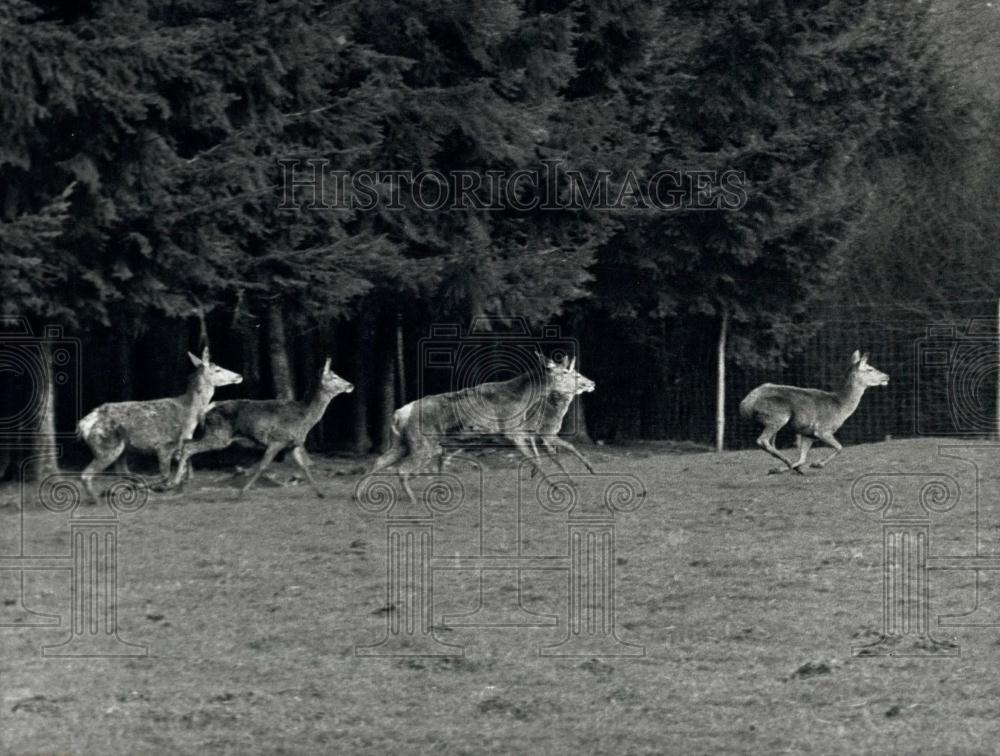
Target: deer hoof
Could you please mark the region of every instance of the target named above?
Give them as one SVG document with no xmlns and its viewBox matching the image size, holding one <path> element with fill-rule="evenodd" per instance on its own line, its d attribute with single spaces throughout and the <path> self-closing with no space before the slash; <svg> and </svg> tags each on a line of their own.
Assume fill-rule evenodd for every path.
<svg viewBox="0 0 1000 756">
<path fill-rule="evenodd" d="M 792 468 L 791 468 L 794 472 L 800 475 L 804 476 L 804 472 L 802 471 L 800 466 L 796 466 Z"/>
<path fill-rule="evenodd" d="M 810 465 L 811 468 L 820 469 L 823 467 L 823 463 L 817 462 L 815 462 Z"/>
</svg>

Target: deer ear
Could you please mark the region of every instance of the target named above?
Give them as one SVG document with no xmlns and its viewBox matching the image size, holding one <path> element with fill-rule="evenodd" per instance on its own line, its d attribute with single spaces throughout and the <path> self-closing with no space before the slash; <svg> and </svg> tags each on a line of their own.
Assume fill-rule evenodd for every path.
<svg viewBox="0 0 1000 756">
<path fill-rule="evenodd" d="M 852 355 L 851 360 L 852 364 L 858 364 L 861 360 L 861 356 L 859 351 L 855 350 Z"/>
<path fill-rule="evenodd" d="M 869 357 L 869 355 L 866 351 L 861 357 L 860 362 L 863 364 L 867 364 Z"/>
<path fill-rule="evenodd" d="M 331 358 L 327 357 L 323 367 L 323 373 L 327 373 L 331 372 Z"/>
<path fill-rule="evenodd" d="M 203 362 L 208 363 L 210 362 L 209 347 L 206 345 L 203 349 L 201 358 Z"/>
<path fill-rule="evenodd" d="M 575 367 L 576 361 L 576 357 L 574 356 L 570 361 L 568 367 L 569 370 L 573 370 Z"/>
<path fill-rule="evenodd" d="M 190 352 L 187 352 L 189 358 L 192 363 L 195 367 L 199 367 L 203 364 L 202 360 Z"/>
</svg>

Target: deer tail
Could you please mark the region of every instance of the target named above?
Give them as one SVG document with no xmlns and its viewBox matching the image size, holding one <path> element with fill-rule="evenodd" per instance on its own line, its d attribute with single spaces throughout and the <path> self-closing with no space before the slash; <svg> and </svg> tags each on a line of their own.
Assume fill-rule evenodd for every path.
<svg viewBox="0 0 1000 756">
<path fill-rule="evenodd" d="M 93 449 L 103 445 L 125 441 L 127 435 L 121 425 L 110 418 L 102 411 L 103 406 L 94 410 L 79 421 L 77 427 L 77 433 L 80 439 Z"/>
<path fill-rule="evenodd" d="M 101 418 L 98 410 L 94 410 L 80 420 L 77 426 L 77 434 L 82 440 L 87 441 L 91 435 L 95 426 Z"/>
<path fill-rule="evenodd" d="M 400 438 L 404 429 L 410 421 L 413 408 L 412 402 L 396 410 L 393 414 L 391 430 L 394 440 Z"/>
<path fill-rule="evenodd" d="M 762 387 L 758 387 L 749 393 L 741 402 L 739 407 L 740 415 L 745 419 L 749 419 L 753 417 L 755 413 L 757 401 L 758 401 L 762 392 Z"/>
</svg>

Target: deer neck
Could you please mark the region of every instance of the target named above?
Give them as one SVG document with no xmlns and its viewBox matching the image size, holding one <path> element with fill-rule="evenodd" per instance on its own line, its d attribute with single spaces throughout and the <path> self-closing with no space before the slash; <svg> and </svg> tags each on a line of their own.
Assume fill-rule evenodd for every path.
<svg viewBox="0 0 1000 756">
<path fill-rule="evenodd" d="M 543 415 L 543 430 L 551 423 L 557 421 L 561 422 L 574 398 L 574 394 L 568 394 L 552 391 L 546 397 Z M 557 433 L 559 428 L 554 429 Z"/>
<path fill-rule="evenodd" d="M 840 406 L 840 418 L 841 422 L 850 416 L 857 408 L 867 387 L 864 384 L 853 381 L 853 373 L 847 379 L 842 389 L 837 394 L 838 402 Z"/>
<path fill-rule="evenodd" d="M 324 414 L 329 404 L 335 396 L 334 392 L 319 388 L 314 395 L 306 407 L 305 420 L 309 423 L 311 427 L 318 423 Z"/>
<path fill-rule="evenodd" d="M 213 396 L 215 387 L 196 372 L 189 381 L 188 389 L 183 398 L 185 402 L 192 411 L 199 416 L 203 413 L 210 403 Z"/>
</svg>

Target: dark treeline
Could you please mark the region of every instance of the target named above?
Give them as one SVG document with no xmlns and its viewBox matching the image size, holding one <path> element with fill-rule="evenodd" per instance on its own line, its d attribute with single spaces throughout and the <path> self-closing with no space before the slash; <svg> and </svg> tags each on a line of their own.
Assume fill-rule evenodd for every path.
<svg viewBox="0 0 1000 756">
<path fill-rule="evenodd" d="M 972 87 L 956 87 L 937 19 L 925 5 L 903 0 L 667 0 L 515 0 L 444 4 L 430 0 L 311 2 L 296 0 L 8 0 L 0 8 L 0 280 L 4 314 L 28 317 L 37 332 L 52 323 L 83 345 L 80 386 L 57 384 L 51 349 L 42 348 L 42 379 L 57 389 L 37 420 L 43 429 L 72 430 L 79 412 L 104 401 L 181 393 L 189 368 L 184 355 L 208 336 L 214 360 L 245 375 L 246 383 L 225 396 L 308 395 L 325 354 L 358 390 L 338 400 L 311 440 L 318 447 L 368 452 L 383 443 L 389 412 L 422 389 L 419 341 L 434 324 L 523 316 L 534 326 L 553 322 L 580 344 L 580 368 L 599 385 L 586 404 L 586 426 L 596 438 L 710 438 L 716 340 L 726 323 L 730 387 L 800 360 L 832 309 L 896 300 L 919 303 L 914 318 L 950 312 L 948 302 L 992 297 L 999 276 L 993 250 L 1000 199 L 988 169 L 999 150 L 990 122 L 997 110 Z M 402 208 L 282 210 L 282 163 L 325 159 L 337 171 L 536 171 L 551 160 L 589 180 L 609 171 L 611 197 L 626 196 L 625 209 L 489 210 L 472 207 L 433 212 L 405 202 Z M 665 170 L 745 175 L 746 204 L 738 209 L 664 211 L 646 206 L 624 179 Z M 8 379 L 2 401 L 10 416 L 26 390 Z M 543 193 L 567 199 L 573 189 L 564 175 Z"/>
</svg>

